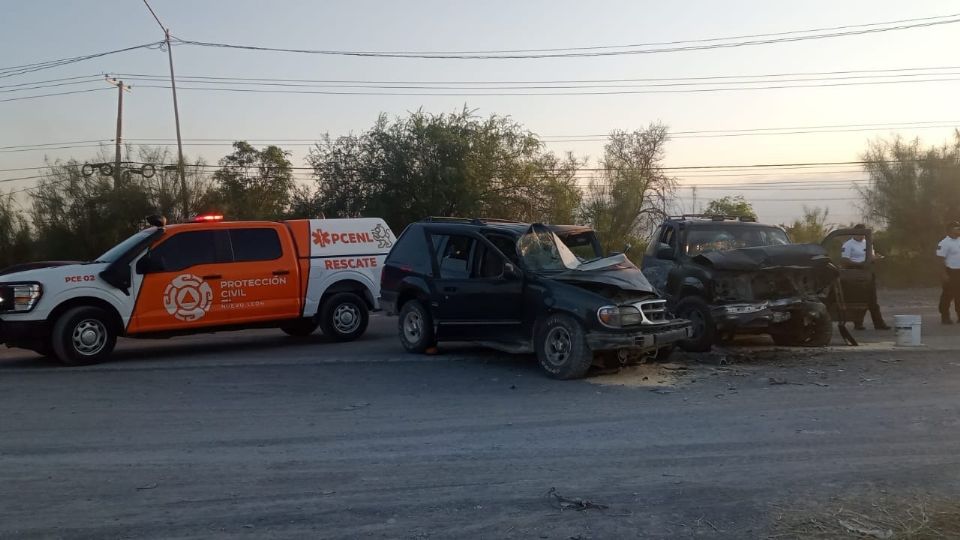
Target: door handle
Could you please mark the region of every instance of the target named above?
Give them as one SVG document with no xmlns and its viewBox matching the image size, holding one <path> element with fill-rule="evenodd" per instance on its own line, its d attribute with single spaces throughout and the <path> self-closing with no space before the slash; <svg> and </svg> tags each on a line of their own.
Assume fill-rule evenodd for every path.
<svg viewBox="0 0 960 540">
<path fill-rule="evenodd" d="M 275 270 L 274 272 L 273 270 L 273 275 L 278 276 L 288 275 L 290 274 L 290 270 Z"/>
<path fill-rule="evenodd" d="M 443 291 L 447 293 L 453 293 L 457 292 L 458 288 L 456 287 L 450 286 L 448 286 L 443 288 Z"/>
<path fill-rule="evenodd" d="M 206 275 L 202 276 L 203 281 L 204 280 L 210 280 L 221 279 L 223 275 L 217 274 L 214 274 L 210 275 Z"/>
</svg>

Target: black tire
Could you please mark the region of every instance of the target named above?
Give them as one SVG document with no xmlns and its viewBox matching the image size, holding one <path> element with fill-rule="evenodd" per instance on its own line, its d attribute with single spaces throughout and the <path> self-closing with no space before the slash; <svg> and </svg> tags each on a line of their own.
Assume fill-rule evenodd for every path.
<svg viewBox="0 0 960 540">
<path fill-rule="evenodd" d="M 352 341 L 364 334 L 369 322 L 369 312 L 365 301 L 354 293 L 337 293 L 326 300 L 322 305 L 320 311 L 320 325 L 324 334 L 338 341 Z"/>
<path fill-rule="evenodd" d="M 716 340 L 716 327 L 709 306 L 705 300 L 697 296 L 692 296 L 682 299 L 678 304 L 675 311 L 678 318 L 687 319 L 693 323 L 693 336 L 678 343 L 679 347 L 688 352 L 708 352 Z"/>
<path fill-rule="evenodd" d="M 51 346 L 53 354 L 62 364 L 72 366 L 98 363 L 107 359 L 115 348 L 118 331 L 112 317 L 100 307 L 82 306 L 70 309 L 61 315 L 53 325 L 51 337 Z"/>
<path fill-rule="evenodd" d="M 541 368 L 554 378 L 566 380 L 584 377 L 593 363 L 593 354 L 586 342 L 585 332 L 580 323 L 570 316 L 561 314 L 555 314 L 548 317 L 538 325 L 535 341 L 536 354 Z"/>
<path fill-rule="evenodd" d="M 809 322 L 801 325 L 788 323 L 776 331 L 771 333 L 774 343 L 779 346 L 806 347 L 824 347 L 831 344 L 833 331 L 831 317 L 824 311 L 820 316 Z"/>
<path fill-rule="evenodd" d="M 102 176 L 108 177 L 113 175 L 114 171 L 114 165 L 106 163 L 99 166 L 99 171 Z"/>
<path fill-rule="evenodd" d="M 291 337 L 306 337 L 312 334 L 319 326 L 319 322 L 311 318 L 305 318 L 286 324 L 279 329 Z"/>
<path fill-rule="evenodd" d="M 401 343 L 408 352 L 417 353 L 423 353 L 428 349 L 436 345 L 436 339 L 431 315 L 419 300 L 410 300 L 403 304 L 399 314 L 398 331 Z"/>
</svg>

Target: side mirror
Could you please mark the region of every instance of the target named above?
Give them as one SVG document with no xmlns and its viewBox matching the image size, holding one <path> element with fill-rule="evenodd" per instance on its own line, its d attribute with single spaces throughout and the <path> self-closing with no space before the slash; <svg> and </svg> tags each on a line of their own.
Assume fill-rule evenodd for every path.
<svg viewBox="0 0 960 540">
<path fill-rule="evenodd" d="M 511 262 L 506 262 L 504 265 L 504 270 L 503 274 L 504 278 L 513 280 L 522 279 L 522 272 Z"/>
<path fill-rule="evenodd" d="M 675 260 L 675 253 L 673 248 L 666 244 L 662 244 L 657 247 L 656 256 L 657 258 L 663 260 Z"/>
</svg>

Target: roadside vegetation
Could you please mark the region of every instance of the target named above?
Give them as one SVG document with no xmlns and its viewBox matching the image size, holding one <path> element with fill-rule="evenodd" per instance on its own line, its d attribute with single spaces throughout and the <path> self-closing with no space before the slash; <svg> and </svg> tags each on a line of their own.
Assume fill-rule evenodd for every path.
<svg viewBox="0 0 960 540">
<path fill-rule="evenodd" d="M 398 118 L 381 117 L 364 133 L 319 140 L 307 157 L 307 168 L 292 164 L 289 152 L 278 146 L 257 148 L 244 141 L 235 141 L 232 151 L 214 165 L 185 158 L 189 209 L 186 216 L 174 156 L 167 150 L 149 146 L 125 147 L 125 162 L 157 164 L 155 176 L 128 175 L 117 186 L 112 176 L 81 174 L 84 163 L 114 161 L 105 148 L 100 155 L 50 163 L 37 187 L 18 194 L 0 192 L 0 267 L 33 259 L 90 259 L 143 226 L 145 215 L 158 212 L 174 223 L 208 211 L 221 212 L 235 219 L 279 219 L 295 217 L 381 216 L 398 232 L 411 222 L 432 215 L 500 217 L 544 223 L 580 223 L 594 226 L 606 250 L 620 250 L 629 245 L 638 254 L 656 223 L 674 210 L 677 182 L 662 168 L 670 133 L 661 123 L 634 131 L 614 131 L 609 136 L 603 152 L 596 160 L 548 151 L 543 140 L 520 124 L 505 116 L 480 117 L 467 108 L 457 112 L 433 115 L 419 110 Z M 902 139 L 872 142 L 862 157 L 871 181 L 860 189 L 862 214 L 877 230 L 877 250 L 887 258 L 878 268 L 884 286 L 935 286 L 938 267 L 932 253 L 948 222 L 960 218 L 960 131 L 951 144 L 929 149 Z M 805 208 L 802 218 L 783 226 L 797 242 L 818 242 L 833 226 L 825 208 Z M 728 196 L 709 202 L 704 212 L 757 217 L 751 203 L 741 196 Z M 310 182 L 294 175 L 297 168 L 309 170 Z"/>
</svg>

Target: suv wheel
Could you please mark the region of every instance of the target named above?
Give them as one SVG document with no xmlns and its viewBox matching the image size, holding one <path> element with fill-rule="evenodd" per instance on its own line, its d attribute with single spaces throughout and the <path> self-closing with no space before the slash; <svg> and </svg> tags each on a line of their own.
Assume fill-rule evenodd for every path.
<svg viewBox="0 0 960 540">
<path fill-rule="evenodd" d="M 110 316 L 103 309 L 89 306 L 83 306 L 70 309 L 60 316 L 54 324 L 51 337 L 52 352 L 61 363 L 71 366 L 97 363 L 106 359 L 112 352 L 116 344 L 117 334 Z"/>
<path fill-rule="evenodd" d="M 338 341 L 351 341 L 361 336 L 366 330 L 369 320 L 369 312 L 363 299 L 352 293 L 339 293 L 332 296 L 322 305 L 320 318 L 322 330 L 324 334 Z"/>
<path fill-rule="evenodd" d="M 833 330 L 830 316 L 824 312 L 821 316 L 816 318 L 805 325 L 792 324 L 788 323 L 770 333 L 776 345 L 781 346 L 825 347 L 831 344 Z"/>
<path fill-rule="evenodd" d="M 399 314 L 398 330 L 401 343 L 408 352 L 422 353 L 436 344 L 432 318 L 422 303 L 418 300 L 410 300 L 403 304 Z"/>
<path fill-rule="evenodd" d="M 706 352 L 710 350 L 716 339 L 716 329 L 709 306 L 701 297 L 692 296 L 683 299 L 678 304 L 676 310 L 677 317 L 690 320 L 693 325 L 693 337 L 679 342 L 679 346 L 687 352 Z"/>
<path fill-rule="evenodd" d="M 573 318 L 566 315 L 556 314 L 550 316 L 538 326 L 536 341 L 536 353 L 541 367 L 550 375 L 559 379 L 571 379 L 583 377 L 592 365 L 593 355 L 586 343 L 585 333 L 582 326 Z"/>
</svg>

